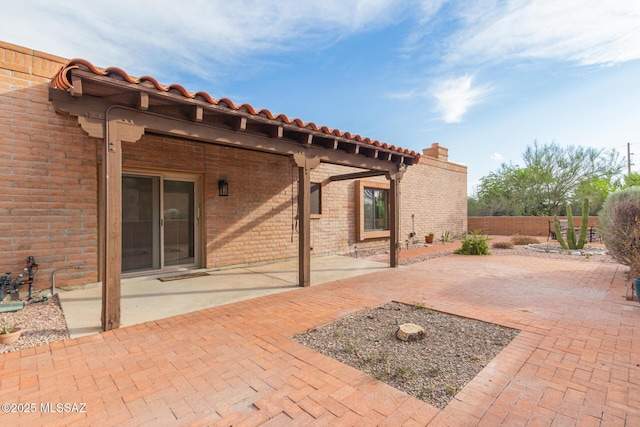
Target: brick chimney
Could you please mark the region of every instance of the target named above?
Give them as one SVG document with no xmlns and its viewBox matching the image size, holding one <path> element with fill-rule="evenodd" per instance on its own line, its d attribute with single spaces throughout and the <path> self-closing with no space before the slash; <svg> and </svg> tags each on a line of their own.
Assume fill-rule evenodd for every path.
<svg viewBox="0 0 640 427">
<path fill-rule="evenodd" d="M 423 150 L 423 154 L 425 157 L 429 157 L 444 161 L 448 161 L 448 149 L 439 145 L 439 143 L 432 143 L 431 147 Z"/>
</svg>

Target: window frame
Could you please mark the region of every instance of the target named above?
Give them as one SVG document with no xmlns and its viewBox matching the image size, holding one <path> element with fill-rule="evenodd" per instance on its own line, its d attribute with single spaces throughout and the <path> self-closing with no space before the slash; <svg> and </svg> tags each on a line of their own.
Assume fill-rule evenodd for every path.
<svg viewBox="0 0 640 427">
<path fill-rule="evenodd" d="M 382 182 L 362 180 L 358 180 L 356 193 L 357 197 L 357 203 L 356 201 L 357 211 L 356 219 L 357 224 L 356 228 L 357 232 L 357 240 L 362 241 L 370 239 L 390 238 L 390 230 L 391 224 L 389 223 L 390 217 L 390 186 L 389 182 Z M 388 221 L 386 230 L 377 230 L 369 231 L 365 230 L 365 221 L 364 217 L 365 213 L 364 205 L 365 197 L 365 188 L 377 190 L 383 190 L 387 192 L 387 203 L 386 208 Z"/>
</svg>

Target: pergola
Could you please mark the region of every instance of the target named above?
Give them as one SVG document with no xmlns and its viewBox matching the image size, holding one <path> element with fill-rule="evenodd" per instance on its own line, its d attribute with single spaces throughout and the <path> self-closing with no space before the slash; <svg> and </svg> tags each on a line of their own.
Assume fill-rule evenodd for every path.
<svg viewBox="0 0 640 427">
<path fill-rule="evenodd" d="M 190 93 L 179 85 L 163 86 L 151 77 L 134 78 L 119 68 L 100 69 L 82 58 L 69 61 L 53 78 L 50 85 L 49 97 L 58 112 L 77 116 L 78 123 L 88 135 L 104 140 L 101 194 L 102 201 L 99 205 L 100 243 L 99 275 L 102 283 L 102 326 L 104 331 L 120 327 L 120 314 L 122 245 L 122 142 L 136 142 L 148 131 L 210 144 L 215 144 L 290 157 L 298 171 L 299 238 L 298 247 L 298 286 L 310 286 L 310 172 L 322 162 L 358 168 L 364 171 L 330 177 L 333 181 L 385 175 L 390 183 L 389 197 L 390 211 L 390 267 L 398 266 L 399 202 L 400 198 L 399 184 L 406 167 L 417 163 L 420 155 L 415 152 L 326 127 L 321 127 L 282 115 L 274 116 L 267 110 L 256 111 L 248 104 L 237 106 L 227 99 L 214 99 L 206 92 Z"/>
</svg>

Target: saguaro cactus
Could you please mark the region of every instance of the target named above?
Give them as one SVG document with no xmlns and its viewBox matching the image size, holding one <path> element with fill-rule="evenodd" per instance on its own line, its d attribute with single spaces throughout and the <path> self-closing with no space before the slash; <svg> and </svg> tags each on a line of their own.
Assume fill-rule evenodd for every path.
<svg viewBox="0 0 640 427">
<path fill-rule="evenodd" d="M 583 249 L 585 244 L 588 230 L 589 212 L 589 203 L 588 199 L 584 199 L 582 209 L 582 218 L 580 232 L 577 242 L 572 211 L 570 205 L 567 205 L 566 212 L 567 210 L 567 221 L 566 242 L 562 235 L 557 215 L 554 215 L 554 227 L 558 242 L 563 249 Z"/>
<path fill-rule="evenodd" d="M 576 245 L 576 249 L 583 249 L 586 242 L 589 224 L 589 201 L 586 197 L 583 201 L 582 210 L 582 218 L 580 232 L 578 241 Z"/>
</svg>

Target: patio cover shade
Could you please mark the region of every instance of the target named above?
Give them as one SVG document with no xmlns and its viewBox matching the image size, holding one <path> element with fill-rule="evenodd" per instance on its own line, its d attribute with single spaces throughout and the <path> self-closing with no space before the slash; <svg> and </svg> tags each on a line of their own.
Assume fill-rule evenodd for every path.
<svg viewBox="0 0 640 427">
<path fill-rule="evenodd" d="M 251 105 L 245 104 L 238 106 L 228 99 L 215 99 L 205 92 L 190 93 L 180 85 L 164 86 L 152 77 L 133 78 L 119 68 L 99 68 L 84 59 L 75 59 L 68 62 L 51 80 L 49 97 L 58 112 L 77 116 L 80 127 L 91 136 L 105 140 L 103 153 L 100 245 L 100 275 L 103 286 L 103 330 L 119 327 L 120 276 L 121 266 L 121 213 L 122 141 L 135 142 L 147 131 L 203 142 L 288 156 L 298 168 L 299 180 L 300 235 L 299 240 L 299 286 L 308 286 L 310 278 L 310 171 L 322 162 L 364 169 L 362 173 L 348 174 L 348 179 L 376 175 L 386 175 L 390 182 L 390 229 L 391 267 L 398 266 L 398 184 L 406 167 L 418 163 L 419 153 L 356 135 L 290 118 L 282 114 L 275 116 L 268 110 L 256 111 Z"/>
</svg>

